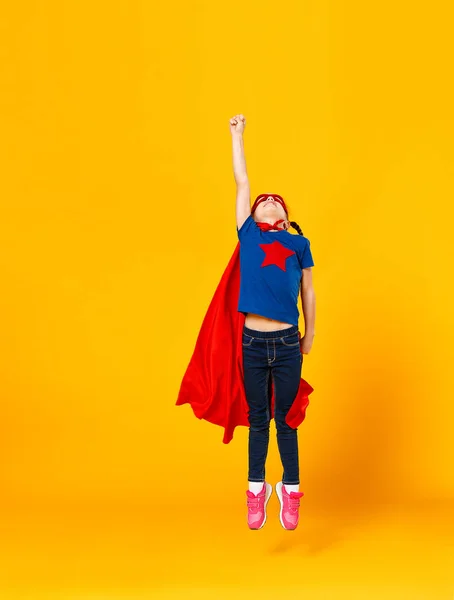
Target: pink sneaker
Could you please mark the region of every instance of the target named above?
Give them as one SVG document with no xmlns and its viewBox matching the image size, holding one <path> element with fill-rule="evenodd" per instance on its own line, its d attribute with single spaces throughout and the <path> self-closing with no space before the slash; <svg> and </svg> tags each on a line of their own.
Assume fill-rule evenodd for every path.
<svg viewBox="0 0 454 600">
<path fill-rule="evenodd" d="M 303 497 L 304 493 L 291 491 L 290 495 L 285 488 L 285 484 L 281 481 L 276 484 L 276 491 L 281 505 L 280 514 L 280 520 L 283 527 L 285 529 L 291 530 L 296 529 L 299 519 L 299 514 L 300 498 Z"/>
<path fill-rule="evenodd" d="M 246 489 L 248 513 L 247 518 L 249 529 L 260 529 L 266 523 L 266 505 L 272 492 L 272 488 L 271 484 L 264 482 L 262 490 L 255 495 L 254 493 Z"/>
</svg>

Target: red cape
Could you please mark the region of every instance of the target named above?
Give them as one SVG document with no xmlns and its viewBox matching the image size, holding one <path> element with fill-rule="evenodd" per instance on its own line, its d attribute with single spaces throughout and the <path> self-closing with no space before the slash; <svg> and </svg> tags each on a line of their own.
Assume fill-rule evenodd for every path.
<svg viewBox="0 0 454 600">
<path fill-rule="evenodd" d="M 249 426 L 248 410 L 243 381 L 242 346 L 242 334 L 245 315 L 237 310 L 240 284 L 239 241 L 220 280 L 203 321 L 196 343 L 194 351 L 182 381 L 176 405 L 190 404 L 196 417 L 224 427 L 223 443 L 229 443 L 233 437 L 235 427 L 240 425 Z M 302 377 L 297 394 L 286 418 L 286 423 L 294 429 L 304 420 L 306 409 L 309 403 L 309 395 L 314 389 Z M 274 419 L 274 390 L 272 385 L 270 415 Z"/>
</svg>

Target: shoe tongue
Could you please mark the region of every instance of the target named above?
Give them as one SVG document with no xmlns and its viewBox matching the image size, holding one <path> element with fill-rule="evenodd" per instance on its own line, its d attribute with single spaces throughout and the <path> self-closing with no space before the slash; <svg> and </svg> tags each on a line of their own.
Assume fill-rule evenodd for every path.
<svg viewBox="0 0 454 600">
<path fill-rule="evenodd" d="M 256 496 L 252 491 L 248 490 L 246 490 L 246 493 L 249 498 L 255 498 Z"/>
<path fill-rule="evenodd" d="M 289 495 L 290 497 L 295 498 L 300 498 L 305 494 L 302 492 L 297 492 L 291 491 Z"/>
</svg>

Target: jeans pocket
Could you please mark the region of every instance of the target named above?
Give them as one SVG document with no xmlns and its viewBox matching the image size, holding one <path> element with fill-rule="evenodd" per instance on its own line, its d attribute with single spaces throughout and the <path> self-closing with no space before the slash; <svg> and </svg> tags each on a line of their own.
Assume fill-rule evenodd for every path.
<svg viewBox="0 0 454 600">
<path fill-rule="evenodd" d="M 242 338 L 242 345 L 243 347 L 247 347 L 251 346 L 254 339 L 254 337 L 250 336 L 247 334 L 243 333 Z"/>
<path fill-rule="evenodd" d="M 280 338 L 281 341 L 284 346 L 293 347 L 295 347 L 299 345 L 299 339 L 298 332 L 294 332 L 296 333 L 288 335 Z"/>
</svg>

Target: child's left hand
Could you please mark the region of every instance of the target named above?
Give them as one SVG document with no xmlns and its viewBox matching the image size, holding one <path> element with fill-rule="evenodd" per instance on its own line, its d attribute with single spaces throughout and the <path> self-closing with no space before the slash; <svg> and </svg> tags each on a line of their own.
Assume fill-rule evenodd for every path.
<svg viewBox="0 0 454 600">
<path fill-rule="evenodd" d="M 305 335 L 301 337 L 300 344 L 302 354 L 307 354 L 310 352 L 313 342 L 313 336 L 311 336 Z"/>
</svg>

